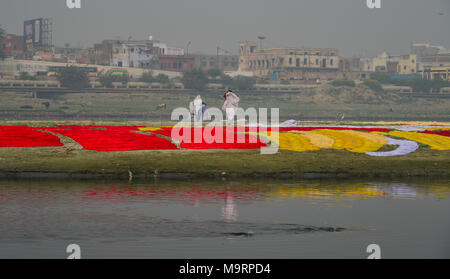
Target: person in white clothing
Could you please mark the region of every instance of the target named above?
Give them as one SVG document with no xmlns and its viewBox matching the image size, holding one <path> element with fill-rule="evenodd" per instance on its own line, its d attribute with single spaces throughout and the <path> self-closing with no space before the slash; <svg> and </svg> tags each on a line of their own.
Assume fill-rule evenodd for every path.
<svg viewBox="0 0 450 279">
<path fill-rule="evenodd" d="M 234 116 L 236 112 L 236 110 L 239 106 L 239 103 L 240 99 L 238 95 L 232 92 L 232 90 L 229 90 L 225 93 L 224 98 L 225 100 L 223 106 L 222 105 L 222 110 L 226 112 L 226 116 L 227 122 L 230 122 L 234 120 Z"/>
</svg>

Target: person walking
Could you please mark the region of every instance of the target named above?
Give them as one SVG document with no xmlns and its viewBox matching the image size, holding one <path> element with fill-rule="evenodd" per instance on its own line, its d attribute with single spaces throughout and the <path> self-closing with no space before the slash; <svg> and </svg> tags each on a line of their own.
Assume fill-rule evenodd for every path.
<svg viewBox="0 0 450 279">
<path fill-rule="evenodd" d="M 202 118 L 203 112 L 203 102 L 200 95 L 198 95 L 194 100 L 189 103 L 189 108 L 191 116 L 191 118 L 195 121 L 201 121 L 203 117 Z"/>
<path fill-rule="evenodd" d="M 234 116 L 236 112 L 236 110 L 239 106 L 239 103 L 240 99 L 238 95 L 232 92 L 232 90 L 227 90 L 227 91 L 224 95 L 224 103 L 222 107 L 222 110 L 226 112 L 226 116 L 227 122 L 231 122 L 234 120 Z"/>
</svg>

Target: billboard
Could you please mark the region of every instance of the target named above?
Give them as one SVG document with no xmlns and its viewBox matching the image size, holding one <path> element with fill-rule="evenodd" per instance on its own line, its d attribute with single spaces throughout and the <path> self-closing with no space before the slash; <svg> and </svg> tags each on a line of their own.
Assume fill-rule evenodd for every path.
<svg viewBox="0 0 450 279">
<path fill-rule="evenodd" d="M 24 22 L 24 36 L 25 44 L 42 44 L 42 18 L 38 19 L 29 20 Z"/>
</svg>

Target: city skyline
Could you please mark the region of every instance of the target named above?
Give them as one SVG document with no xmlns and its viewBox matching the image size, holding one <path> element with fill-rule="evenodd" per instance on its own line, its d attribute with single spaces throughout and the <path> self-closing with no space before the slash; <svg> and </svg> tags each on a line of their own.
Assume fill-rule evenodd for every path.
<svg viewBox="0 0 450 279">
<path fill-rule="evenodd" d="M 215 53 L 217 46 L 236 54 L 239 41 L 256 40 L 258 35 L 265 35 L 264 46 L 338 47 L 342 56 L 375 56 L 385 50 L 393 54 L 409 52 L 410 43 L 414 41 L 428 41 L 435 44 L 450 45 L 450 38 L 444 35 L 450 23 L 450 0 L 440 0 L 423 1 L 415 0 L 399 0 L 394 3 L 383 1 L 381 9 L 368 9 L 363 1 L 359 3 L 352 0 L 332 1 L 328 0 L 310 1 L 298 1 L 284 0 L 273 3 L 264 0 L 255 5 L 255 0 L 221 2 L 214 0 L 193 0 L 188 3 L 174 0 L 166 1 L 155 0 L 151 3 L 140 0 L 130 0 L 125 4 L 115 0 L 82 1 L 82 9 L 68 9 L 64 1 L 41 0 L 41 1 L 20 0 L 0 4 L 0 25 L 9 33 L 22 34 L 24 20 L 42 17 L 52 17 L 54 22 L 54 44 L 60 46 L 68 42 L 72 46 L 90 47 L 104 39 L 123 38 L 144 39 L 151 35 L 155 39 L 183 48 L 191 41 L 190 52 Z M 324 18 L 317 22 L 317 14 L 323 14 Z"/>
</svg>

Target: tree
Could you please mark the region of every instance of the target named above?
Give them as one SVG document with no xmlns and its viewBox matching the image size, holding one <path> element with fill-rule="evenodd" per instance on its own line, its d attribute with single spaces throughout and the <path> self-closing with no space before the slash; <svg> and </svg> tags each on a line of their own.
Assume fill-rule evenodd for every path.
<svg viewBox="0 0 450 279">
<path fill-rule="evenodd" d="M 207 74 L 206 76 L 205 72 L 200 69 L 192 69 L 194 70 L 184 72 L 181 81 L 186 89 L 190 89 L 203 90 L 208 81 Z"/>
<path fill-rule="evenodd" d="M 352 80 L 335 80 L 331 82 L 331 85 L 337 87 L 344 86 L 355 87 L 355 82 Z"/>
<path fill-rule="evenodd" d="M 99 81 L 104 87 L 111 88 L 113 87 L 113 82 L 119 82 L 123 84 L 124 84 L 128 83 L 130 79 L 129 76 L 124 74 L 120 75 L 111 75 L 105 74 L 107 75 L 100 75 L 99 77 Z"/>
<path fill-rule="evenodd" d="M 441 88 L 450 86 L 450 82 L 440 79 L 442 78 L 437 78 L 433 80 L 426 80 L 418 78 L 411 80 L 410 85 L 414 92 L 430 92 L 432 89 L 435 93 L 436 92 L 440 91 Z"/>
<path fill-rule="evenodd" d="M 243 76 L 239 75 L 235 77 L 232 80 L 233 87 L 240 90 L 248 90 L 252 88 L 256 82 L 255 78 L 251 77 Z"/>
<path fill-rule="evenodd" d="M 221 70 L 219 69 L 210 69 L 207 71 L 207 75 L 212 78 L 215 79 L 223 74 Z"/>
<path fill-rule="evenodd" d="M 381 92 L 383 91 L 383 87 L 382 87 L 381 83 L 376 80 L 366 80 L 362 83 L 371 89 L 376 92 Z"/>
<path fill-rule="evenodd" d="M 370 74 L 370 78 L 373 80 L 375 80 L 383 84 L 391 84 L 393 82 L 392 79 L 391 75 L 390 75 L 386 73 L 379 72 L 375 72 Z"/>
<path fill-rule="evenodd" d="M 74 66 L 67 66 L 59 71 L 58 78 L 61 84 L 61 86 L 66 87 L 70 89 L 81 89 L 85 88 L 89 86 L 89 80 L 85 71 L 82 69 L 78 67 Z"/>
<path fill-rule="evenodd" d="M 152 83 L 155 80 L 153 76 L 153 72 L 149 71 L 145 72 L 144 72 L 139 79 L 140 82 Z"/>
<path fill-rule="evenodd" d="M 20 72 L 20 73 L 19 79 L 22 80 L 36 80 L 36 77 L 31 75 L 27 72 Z"/>
<path fill-rule="evenodd" d="M 157 75 L 155 79 L 158 82 L 162 84 L 166 84 L 170 83 L 170 79 L 168 75 L 161 73 Z"/>
<path fill-rule="evenodd" d="M 3 60 L 5 57 L 5 53 L 3 45 L 1 42 L 5 39 L 5 33 L 4 29 L 0 26 L 0 60 Z"/>
</svg>

